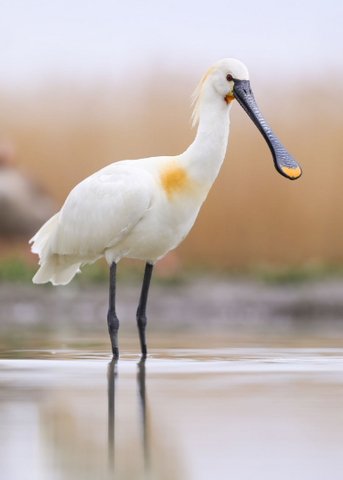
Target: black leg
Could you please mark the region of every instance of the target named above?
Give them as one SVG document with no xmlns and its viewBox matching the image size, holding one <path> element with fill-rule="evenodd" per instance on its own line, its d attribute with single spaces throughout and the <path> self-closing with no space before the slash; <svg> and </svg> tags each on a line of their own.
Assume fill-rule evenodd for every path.
<svg viewBox="0 0 343 480">
<path fill-rule="evenodd" d="M 142 356 L 145 358 L 147 354 L 147 350 L 145 334 L 146 327 L 147 323 L 146 310 L 149 289 L 153 268 L 153 264 L 146 263 L 143 282 L 142 287 L 141 294 L 138 307 L 136 316 L 139 335 L 141 347 Z"/>
<path fill-rule="evenodd" d="M 115 304 L 116 290 L 116 263 L 112 263 L 110 267 L 110 275 L 109 298 L 109 306 L 107 318 L 109 334 L 110 336 L 112 347 L 112 351 L 114 358 L 119 358 L 118 338 L 119 320 L 116 314 Z"/>
</svg>

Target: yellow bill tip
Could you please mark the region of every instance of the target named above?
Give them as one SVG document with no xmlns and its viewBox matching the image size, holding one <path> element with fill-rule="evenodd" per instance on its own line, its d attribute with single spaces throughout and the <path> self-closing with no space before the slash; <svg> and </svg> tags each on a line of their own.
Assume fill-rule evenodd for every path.
<svg viewBox="0 0 343 480">
<path fill-rule="evenodd" d="M 288 178 L 292 179 L 296 179 L 300 177 L 302 173 L 302 172 L 299 166 L 293 169 L 293 168 L 282 167 L 281 165 L 281 168 L 283 172 Z"/>
</svg>

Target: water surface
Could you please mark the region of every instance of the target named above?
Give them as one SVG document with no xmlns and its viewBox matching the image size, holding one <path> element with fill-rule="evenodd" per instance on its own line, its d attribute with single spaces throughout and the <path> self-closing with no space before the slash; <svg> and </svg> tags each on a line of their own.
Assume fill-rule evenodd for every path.
<svg viewBox="0 0 343 480">
<path fill-rule="evenodd" d="M 62 480 L 67 479 L 143 479 L 204 480 L 211 479 L 316 480 L 341 478 L 343 467 L 343 349 L 263 348 L 235 348 L 237 349 L 179 350 L 175 349 L 153 350 L 144 364 L 140 363 L 138 354 L 126 352 L 117 363 L 112 362 L 109 355 L 99 352 L 58 350 L 7 352 L 0 361 L 0 477 L 6 479 Z"/>
</svg>

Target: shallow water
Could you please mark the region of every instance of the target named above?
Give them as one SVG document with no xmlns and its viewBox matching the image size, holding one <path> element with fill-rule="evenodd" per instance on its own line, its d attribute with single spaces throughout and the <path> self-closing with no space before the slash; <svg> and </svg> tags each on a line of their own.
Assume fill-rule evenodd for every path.
<svg viewBox="0 0 343 480">
<path fill-rule="evenodd" d="M 216 479 L 305 479 L 342 478 L 343 462 L 343 349 L 239 348 L 203 350 L 153 350 L 145 364 L 138 364 L 140 358 L 135 354 L 125 353 L 115 365 L 107 354 L 82 351 L 32 351 L 8 352 L 7 357 L 0 360 L 0 477 L 9 480 L 22 478 L 39 480 L 80 479 L 185 479 L 189 480 Z"/>
</svg>

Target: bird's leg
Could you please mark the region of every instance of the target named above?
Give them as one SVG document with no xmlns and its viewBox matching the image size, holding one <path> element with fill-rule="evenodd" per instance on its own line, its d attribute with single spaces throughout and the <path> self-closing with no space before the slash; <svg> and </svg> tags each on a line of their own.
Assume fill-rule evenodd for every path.
<svg viewBox="0 0 343 480">
<path fill-rule="evenodd" d="M 146 263 L 141 293 L 138 307 L 136 316 L 139 335 L 141 347 L 142 357 L 145 358 L 147 354 L 147 350 L 145 334 L 146 327 L 147 323 L 146 310 L 149 289 L 153 268 L 153 264 Z"/>
<path fill-rule="evenodd" d="M 107 318 L 109 334 L 110 336 L 112 347 L 112 351 L 114 358 L 119 358 L 118 338 L 119 320 L 116 314 L 115 304 L 116 290 L 116 264 L 117 263 L 113 262 L 110 267 L 110 275 L 109 298 L 109 306 Z"/>
</svg>

